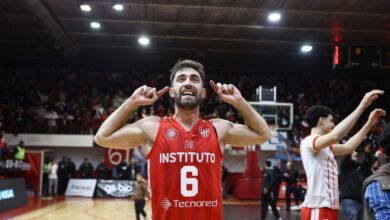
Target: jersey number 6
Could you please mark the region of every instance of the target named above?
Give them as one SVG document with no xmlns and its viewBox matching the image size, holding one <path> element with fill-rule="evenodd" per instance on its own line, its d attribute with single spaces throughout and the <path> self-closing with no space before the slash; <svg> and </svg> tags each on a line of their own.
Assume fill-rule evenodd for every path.
<svg viewBox="0 0 390 220">
<path fill-rule="evenodd" d="M 184 197 L 192 197 L 198 194 L 198 179 L 193 177 L 197 177 L 198 175 L 198 169 L 194 166 L 185 166 L 181 168 L 181 193 Z M 193 178 L 188 178 L 186 175 L 190 173 L 192 177 Z M 189 187 L 190 189 L 190 190 L 188 189 Z"/>
</svg>

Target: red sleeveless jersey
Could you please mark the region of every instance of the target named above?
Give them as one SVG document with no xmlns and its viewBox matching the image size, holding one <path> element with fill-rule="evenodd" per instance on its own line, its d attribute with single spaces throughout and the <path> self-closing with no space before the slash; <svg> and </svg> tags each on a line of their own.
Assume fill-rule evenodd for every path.
<svg viewBox="0 0 390 220">
<path fill-rule="evenodd" d="M 218 220 L 223 220 L 222 207 L 222 185 L 221 178 L 222 154 L 216 133 L 211 122 L 200 119 L 189 133 L 176 121 L 171 117 L 161 119 L 158 132 L 152 148 L 148 156 L 149 164 L 149 177 L 152 201 L 152 214 L 153 220 L 205 220 L 209 219 Z"/>
</svg>

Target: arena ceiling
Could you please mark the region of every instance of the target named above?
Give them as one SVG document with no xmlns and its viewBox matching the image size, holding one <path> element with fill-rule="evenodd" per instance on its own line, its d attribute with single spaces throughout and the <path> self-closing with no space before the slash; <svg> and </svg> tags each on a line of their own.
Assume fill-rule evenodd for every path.
<svg viewBox="0 0 390 220">
<path fill-rule="evenodd" d="M 343 45 L 363 45 L 386 46 L 390 45 L 390 7 L 389 0 L 360 0 L 356 1 L 340 0 L 181 0 L 123 0 L 124 10 L 120 12 L 113 10 L 111 0 L 94 0 L 86 1 L 93 9 L 89 12 L 80 11 L 80 0 L 0 0 L 0 47 L 3 62 L 12 62 L 16 60 L 30 62 L 66 61 L 76 63 L 85 63 L 97 65 L 135 66 L 142 67 L 167 68 L 178 58 L 191 58 L 203 61 L 212 68 L 223 70 L 229 68 L 247 70 L 305 67 L 318 69 L 325 68 L 329 69 L 332 65 L 332 54 L 335 43 Z M 267 18 L 269 13 L 276 10 L 280 12 L 283 18 L 277 23 L 270 23 Z M 148 35 L 152 43 L 144 48 L 138 44 L 138 37 L 144 34 Z M 301 54 L 300 49 L 304 43 L 310 43 L 314 49 L 308 54 Z M 90 27 L 90 21 L 98 21 L 101 25 L 101 29 L 95 30 Z"/>
</svg>

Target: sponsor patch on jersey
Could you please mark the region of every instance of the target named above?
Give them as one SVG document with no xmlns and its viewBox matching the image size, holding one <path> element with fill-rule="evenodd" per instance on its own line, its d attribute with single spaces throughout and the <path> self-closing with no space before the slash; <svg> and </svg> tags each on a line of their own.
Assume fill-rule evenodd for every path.
<svg viewBox="0 0 390 220">
<path fill-rule="evenodd" d="M 178 134 L 178 131 L 175 129 L 172 128 L 167 130 L 165 135 L 167 139 L 172 140 L 176 138 Z"/>
<path fill-rule="evenodd" d="M 203 138 L 207 138 L 210 134 L 210 132 L 209 128 L 204 128 L 200 127 L 199 130 L 199 132 Z"/>
<path fill-rule="evenodd" d="M 184 208 L 193 208 L 212 207 L 218 207 L 218 200 L 205 200 L 207 201 L 201 200 L 185 201 L 177 200 L 173 200 L 172 202 L 166 197 L 164 197 L 160 204 L 162 208 L 166 211 L 172 206 L 175 208 L 183 209 Z"/>
<path fill-rule="evenodd" d="M 162 207 L 165 211 L 169 209 L 170 206 L 171 208 L 172 204 L 166 196 L 161 202 L 161 205 Z"/>
<path fill-rule="evenodd" d="M 188 149 L 193 150 L 195 149 L 194 142 L 193 140 L 185 140 L 185 142 L 184 149 Z"/>
</svg>

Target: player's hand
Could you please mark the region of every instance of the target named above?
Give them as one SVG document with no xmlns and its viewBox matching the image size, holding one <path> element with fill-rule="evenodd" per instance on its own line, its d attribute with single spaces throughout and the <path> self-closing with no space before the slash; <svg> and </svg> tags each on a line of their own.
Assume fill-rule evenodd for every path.
<svg viewBox="0 0 390 220">
<path fill-rule="evenodd" d="M 154 88 L 144 85 L 135 90 L 131 97 L 129 99 L 130 103 L 135 105 L 138 106 L 151 105 L 158 100 L 159 97 L 166 93 L 169 89 L 169 87 L 167 86 L 162 89 L 158 91 Z"/>
<path fill-rule="evenodd" d="M 369 92 L 365 94 L 365 95 L 362 100 L 360 104 L 363 108 L 366 108 L 370 106 L 379 96 L 380 95 L 381 95 L 385 92 L 382 90 L 373 90 Z"/>
<path fill-rule="evenodd" d="M 242 98 L 242 96 L 240 92 L 234 85 L 230 84 L 223 84 L 219 83 L 215 84 L 216 83 L 212 80 L 210 80 L 210 84 L 212 88 L 218 95 L 223 101 L 233 106 L 235 106 L 239 104 L 239 102 Z"/>
<path fill-rule="evenodd" d="M 372 111 L 369 116 L 367 123 L 369 127 L 373 127 L 377 122 L 379 118 L 385 116 L 386 114 L 386 112 L 382 109 L 376 109 Z"/>
<path fill-rule="evenodd" d="M 264 193 L 267 194 L 268 193 L 268 189 L 266 188 L 264 188 Z"/>
</svg>

